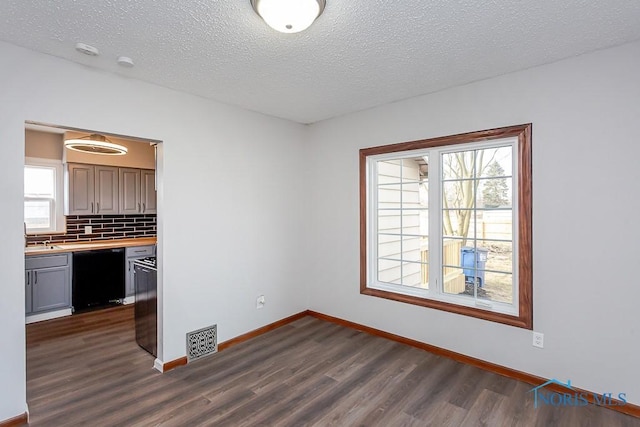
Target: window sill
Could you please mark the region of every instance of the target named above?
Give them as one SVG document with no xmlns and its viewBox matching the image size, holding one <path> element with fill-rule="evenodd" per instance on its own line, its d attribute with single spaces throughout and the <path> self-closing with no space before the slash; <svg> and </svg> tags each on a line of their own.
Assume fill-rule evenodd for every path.
<svg viewBox="0 0 640 427">
<path fill-rule="evenodd" d="M 65 235 L 67 231 L 36 231 L 38 232 L 34 231 L 27 230 L 27 234 L 26 232 L 27 237 L 33 236 L 54 235 Z"/>
<path fill-rule="evenodd" d="M 477 318 L 484 320 L 500 323 L 511 326 L 532 330 L 533 326 L 532 318 L 528 320 L 523 317 L 500 313 L 478 308 L 459 305 L 441 301 L 396 293 L 382 290 L 364 287 L 361 291 L 362 294 L 425 307 Z"/>
</svg>

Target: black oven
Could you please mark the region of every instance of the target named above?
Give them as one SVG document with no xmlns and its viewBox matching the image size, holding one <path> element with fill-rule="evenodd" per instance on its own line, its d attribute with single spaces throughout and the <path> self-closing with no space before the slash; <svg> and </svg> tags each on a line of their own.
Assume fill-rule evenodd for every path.
<svg viewBox="0 0 640 427">
<path fill-rule="evenodd" d="M 135 314 L 136 340 L 139 346 L 140 346 L 153 355 L 157 357 L 157 270 L 155 257 L 150 257 L 137 260 L 133 263 L 135 279 Z"/>
</svg>

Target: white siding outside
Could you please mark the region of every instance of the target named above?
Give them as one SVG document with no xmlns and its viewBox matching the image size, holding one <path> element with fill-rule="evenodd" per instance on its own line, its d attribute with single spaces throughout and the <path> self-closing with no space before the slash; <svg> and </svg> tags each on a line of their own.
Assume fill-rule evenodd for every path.
<svg viewBox="0 0 640 427">
<path fill-rule="evenodd" d="M 427 234 L 427 222 L 426 199 L 421 204 L 420 195 L 420 166 L 417 159 L 397 159 L 377 162 L 378 196 L 378 233 L 384 233 L 378 236 L 378 280 L 382 282 L 411 286 L 426 286 L 422 279 L 422 269 L 426 267 L 421 263 L 421 254 L 422 238 L 417 236 Z M 414 210 L 420 208 L 424 210 Z"/>
</svg>

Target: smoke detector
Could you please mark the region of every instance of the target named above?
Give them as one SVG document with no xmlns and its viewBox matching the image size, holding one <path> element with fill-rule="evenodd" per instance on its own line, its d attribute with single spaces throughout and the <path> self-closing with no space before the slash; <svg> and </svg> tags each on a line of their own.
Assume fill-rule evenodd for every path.
<svg viewBox="0 0 640 427">
<path fill-rule="evenodd" d="M 89 56 L 98 56 L 100 51 L 96 48 L 87 44 L 83 43 L 77 43 L 75 49 L 79 52 L 85 54 Z"/>
<path fill-rule="evenodd" d="M 132 68 L 134 65 L 134 63 L 132 59 L 128 57 L 124 56 L 121 56 L 117 58 L 117 63 L 121 66 L 127 68 Z"/>
</svg>

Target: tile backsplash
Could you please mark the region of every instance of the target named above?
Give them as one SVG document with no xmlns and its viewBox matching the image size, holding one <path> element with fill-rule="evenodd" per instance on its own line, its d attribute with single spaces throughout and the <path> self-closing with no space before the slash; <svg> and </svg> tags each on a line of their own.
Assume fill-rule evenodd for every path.
<svg viewBox="0 0 640 427">
<path fill-rule="evenodd" d="M 28 246 L 42 243 L 46 241 L 53 243 L 67 243 L 88 241 L 122 239 L 127 238 L 154 237 L 157 235 L 156 220 L 156 214 L 143 214 L 139 215 L 102 215 L 80 216 L 66 216 L 66 234 L 47 234 L 29 235 L 27 239 Z M 85 226 L 92 226 L 92 234 L 85 234 Z"/>
</svg>

